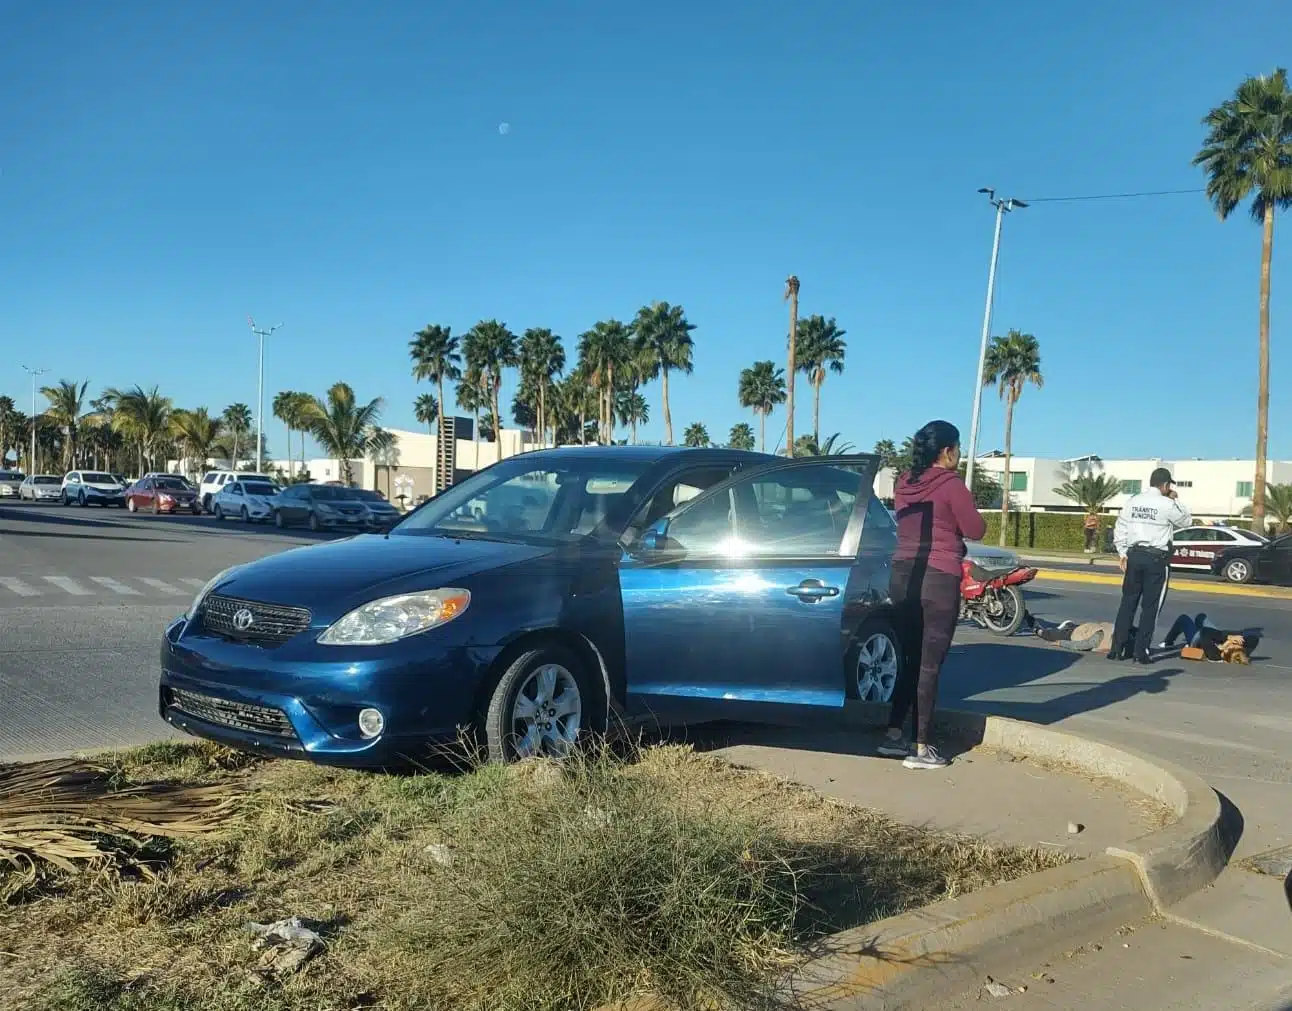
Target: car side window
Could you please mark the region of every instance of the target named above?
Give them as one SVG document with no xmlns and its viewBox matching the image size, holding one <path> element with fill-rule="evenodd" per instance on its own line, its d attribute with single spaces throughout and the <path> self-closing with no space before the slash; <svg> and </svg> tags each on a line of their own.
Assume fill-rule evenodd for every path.
<svg viewBox="0 0 1292 1011">
<path fill-rule="evenodd" d="M 1212 530 L 1212 539 L 1218 542 L 1227 543 L 1235 543 L 1239 539 L 1234 535 L 1226 531 L 1218 530 Z"/>
<path fill-rule="evenodd" d="M 861 549 L 866 550 L 893 550 L 897 543 L 897 530 L 891 515 L 878 498 L 872 495 L 867 505 L 861 540 Z"/>
<path fill-rule="evenodd" d="M 1205 539 L 1201 536 L 1204 531 L 1187 529 L 1174 532 L 1171 540 L 1176 543 L 1183 542 L 1195 542 Z"/>
<path fill-rule="evenodd" d="M 233 495 L 243 495 L 243 490 L 241 483 L 234 483 L 230 486 L 230 490 Z"/>
<path fill-rule="evenodd" d="M 735 538 L 734 513 L 730 488 L 724 493 L 719 493 L 681 512 L 669 522 L 667 529 L 668 547 L 685 551 L 688 557 L 713 557 L 730 554 Z"/>
<path fill-rule="evenodd" d="M 210 484 L 214 483 L 218 475 L 214 472 L 207 472 L 202 478 L 200 483 L 205 484 Z"/>
<path fill-rule="evenodd" d="M 633 538 L 648 529 L 652 525 L 706 491 L 730 477 L 733 471 L 733 465 L 716 465 L 684 471 L 668 479 L 637 512 L 629 526 L 627 533 Z"/>
</svg>

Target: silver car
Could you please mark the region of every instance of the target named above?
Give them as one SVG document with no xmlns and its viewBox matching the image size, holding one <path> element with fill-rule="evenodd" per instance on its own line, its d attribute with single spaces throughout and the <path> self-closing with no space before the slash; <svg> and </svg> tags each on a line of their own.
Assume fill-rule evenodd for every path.
<svg viewBox="0 0 1292 1011">
<path fill-rule="evenodd" d="M 18 497 L 20 487 L 24 480 L 24 474 L 17 471 L 0 469 L 0 498 L 7 498 Z"/>
<path fill-rule="evenodd" d="M 62 478 L 52 475 L 32 475 L 26 477 L 19 487 L 18 494 L 20 500 L 36 501 L 59 501 L 61 497 Z"/>
</svg>

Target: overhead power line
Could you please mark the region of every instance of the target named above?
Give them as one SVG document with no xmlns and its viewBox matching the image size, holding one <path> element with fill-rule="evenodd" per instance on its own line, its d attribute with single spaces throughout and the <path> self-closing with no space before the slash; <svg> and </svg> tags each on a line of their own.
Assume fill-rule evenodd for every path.
<svg viewBox="0 0 1292 1011">
<path fill-rule="evenodd" d="M 1054 197 L 1028 198 L 1027 202 L 1031 204 L 1045 202 L 1075 202 L 1118 199 L 1128 199 L 1186 194 L 1197 194 L 1206 192 L 1203 188 L 1160 190 L 1087 195 L 1060 196 Z"/>
</svg>

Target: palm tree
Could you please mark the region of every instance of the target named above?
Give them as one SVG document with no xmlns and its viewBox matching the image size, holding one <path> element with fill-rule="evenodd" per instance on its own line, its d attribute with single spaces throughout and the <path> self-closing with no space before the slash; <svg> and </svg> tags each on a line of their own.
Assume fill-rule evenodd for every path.
<svg viewBox="0 0 1292 1011">
<path fill-rule="evenodd" d="M 488 406 L 494 422 L 494 440 L 498 445 L 498 458 L 502 458 L 502 431 L 499 395 L 504 370 L 518 364 L 517 338 L 503 323 L 492 319 L 479 322 L 464 337 L 463 348 L 469 372 L 473 371 L 478 375 L 482 390 L 487 398 L 487 403 L 480 406 Z"/>
<path fill-rule="evenodd" d="M 1121 482 L 1110 475 L 1085 473 L 1070 477 L 1064 484 L 1053 489 L 1054 493 L 1081 506 L 1087 515 L 1098 516 L 1105 505 L 1121 492 Z"/>
<path fill-rule="evenodd" d="M 683 308 L 661 301 L 640 309 L 633 323 L 635 357 L 642 382 L 662 376 L 663 406 L 666 445 L 674 444 L 669 395 L 669 378 L 671 371 L 690 375 L 693 370 L 692 352 L 694 343 L 690 333 L 696 328 L 687 321 Z"/>
<path fill-rule="evenodd" d="M 478 447 L 481 436 L 480 410 L 488 405 L 483 388 L 480 373 L 469 367 L 459 380 L 455 395 L 458 406 L 464 410 L 472 412 L 474 417 L 473 440 Z"/>
<path fill-rule="evenodd" d="M 747 451 L 752 451 L 756 445 L 752 426 L 745 422 L 739 422 L 730 429 L 728 440 L 729 448 Z"/>
<path fill-rule="evenodd" d="M 382 398 L 378 397 L 363 405 L 357 404 L 353 390 L 346 382 L 337 382 L 328 391 L 325 402 L 314 399 L 304 417 L 300 420 L 328 454 L 339 461 L 342 481 L 348 486 L 352 480 L 351 461 L 365 456 L 374 438 L 383 403 Z"/>
<path fill-rule="evenodd" d="M 537 391 L 537 425 L 541 444 L 546 445 L 548 422 L 547 400 L 548 392 L 556 378 L 563 372 L 566 362 L 565 351 L 560 338 L 548 328 L 531 328 L 526 330 L 519 343 L 519 355 L 522 380 L 533 385 Z"/>
<path fill-rule="evenodd" d="M 794 394 L 794 386 L 796 373 L 798 369 L 796 358 L 797 354 L 797 337 L 800 282 L 796 275 L 787 278 L 784 299 L 790 303 L 790 316 L 788 342 L 787 389 L 786 401 L 787 405 L 786 440 L 787 456 L 792 457 L 795 439 L 794 430 L 795 403 Z"/>
<path fill-rule="evenodd" d="M 1292 523 L 1292 484 L 1275 484 L 1268 486 L 1266 503 L 1268 513 L 1272 515 L 1277 523 L 1279 533 L 1286 532 Z"/>
<path fill-rule="evenodd" d="M 753 366 L 742 370 L 739 378 L 738 395 L 741 406 L 751 408 L 760 418 L 759 450 L 765 453 L 765 420 L 775 406 L 786 401 L 787 394 L 784 370 L 777 367 L 772 360 L 756 361 Z"/>
<path fill-rule="evenodd" d="M 808 435 L 800 436 L 797 440 L 796 456 L 806 456 L 815 457 L 851 454 L 856 451 L 854 444 L 843 441 L 840 433 L 836 432 L 827 437 L 824 443 L 820 443 L 812 436 Z"/>
<path fill-rule="evenodd" d="M 415 379 L 433 382 L 438 385 L 438 404 L 442 405 L 446 403 L 444 390 L 445 380 L 459 380 L 462 374 L 459 339 L 451 334 L 451 327 L 436 325 L 428 325 L 415 334 L 409 344 L 409 352 L 413 365 L 412 372 Z"/>
<path fill-rule="evenodd" d="M 984 385 L 997 384 L 1001 398 L 1006 404 L 1004 439 L 1004 462 L 1001 507 L 1000 546 L 1005 547 L 1007 530 L 1006 523 L 1009 507 L 1010 478 L 1009 469 L 1012 452 L 1012 427 L 1015 407 L 1027 382 L 1040 389 L 1044 384 L 1038 340 L 1032 335 L 1012 328 L 1004 337 L 993 337 L 984 362 Z"/>
<path fill-rule="evenodd" d="M 438 404 L 434 395 L 429 393 L 423 393 L 418 396 L 414 402 L 414 414 L 417 421 L 428 426 L 428 431 L 439 416 Z"/>
<path fill-rule="evenodd" d="M 200 407 L 194 410 L 174 410 L 171 415 L 171 430 L 175 436 L 182 450 L 182 455 L 190 464 L 197 462 L 198 469 L 204 468 L 215 444 L 220 437 L 221 421 L 210 416 L 206 407 Z"/>
<path fill-rule="evenodd" d="M 847 332 L 839 327 L 833 317 L 827 320 L 822 315 L 811 315 L 797 324 L 796 359 L 799 371 L 804 373 L 813 389 L 813 440 L 819 443 L 819 414 L 821 387 L 826 378 L 827 370 L 839 374 L 843 373 L 847 346 L 843 338 Z"/>
<path fill-rule="evenodd" d="M 638 426 L 647 424 L 649 420 L 649 406 L 644 396 L 634 389 L 619 390 L 616 396 L 616 403 L 615 407 L 617 418 L 620 424 L 630 426 L 632 444 L 636 446 L 638 437 Z"/>
<path fill-rule="evenodd" d="M 284 423 L 287 433 L 288 461 L 288 470 L 290 478 L 292 468 L 291 453 L 292 435 L 295 430 L 302 425 L 302 407 L 301 394 L 294 391 L 281 391 L 274 398 L 272 404 L 272 412 L 274 416 Z M 237 470 L 237 463 L 235 459 L 233 466 Z"/>
<path fill-rule="evenodd" d="M 104 400 L 111 405 L 113 427 L 137 445 L 140 473 L 153 467 L 155 452 L 169 432 L 172 403 L 170 399 L 162 396 L 157 385 L 147 391 L 138 385 L 125 392 L 111 388 L 104 391 Z"/>
<path fill-rule="evenodd" d="M 15 402 L 8 396 L 0 395 L 0 468 L 4 465 L 15 429 L 15 417 L 17 413 Z"/>
<path fill-rule="evenodd" d="M 1272 75 L 1247 78 L 1236 90 L 1234 97 L 1210 111 L 1202 121 L 1208 133 L 1192 164 L 1202 167 L 1207 175 L 1206 193 L 1223 222 L 1240 204 L 1251 198 L 1250 213 L 1263 226 L 1260 289 L 1256 468 L 1253 482 L 1252 513 L 1254 531 L 1264 531 L 1265 491 L 1268 444 L 1270 281 L 1275 210 L 1292 208 L 1292 94 L 1286 69 L 1279 68 Z"/>
<path fill-rule="evenodd" d="M 593 328 L 580 336 L 578 348 L 580 359 L 598 393 L 599 440 L 606 444 L 612 444 L 615 415 L 614 402 L 617 368 L 621 382 L 629 372 L 634 354 L 631 329 L 620 321 L 613 319 L 596 323 Z"/>
<path fill-rule="evenodd" d="M 79 427 L 83 419 L 85 395 L 88 387 L 88 379 L 79 386 L 73 381 L 63 380 L 55 386 L 46 386 L 41 388 L 41 393 L 47 398 L 49 405 L 44 413 L 49 421 L 65 431 L 66 435 L 63 444 L 63 454 L 64 468 L 69 470 L 74 465 L 76 444 Z"/>
<path fill-rule="evenodd" d="M 243 439 L 252 428 L 253 420 L 249 406 L 239 401 L 227 406 L 221 414 L 221 426 L 231 439 L 231 466 L 236 470 Z M 291 445 L 289 425 L 288 451 L 290 468 Z M 278 413 L 278 397 L 274 402 L 274 411 Z M 285 394 L 278 394 L 280 399 Z M 300 396 L 294 393 L 290 396 Z"/>
<path fill-rule="evenodd" d="M 684 445 L 688 447 L 704 448 L 709 446 L 711 442 L 707 428 L 703 423 L 696 422 L 689 425 L 684 432 Z"/>
</svg>

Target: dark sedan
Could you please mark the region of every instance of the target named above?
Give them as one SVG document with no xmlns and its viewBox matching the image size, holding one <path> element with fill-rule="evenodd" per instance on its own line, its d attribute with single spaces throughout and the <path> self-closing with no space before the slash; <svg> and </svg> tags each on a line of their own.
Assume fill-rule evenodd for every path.
<svg viewBox="0 0 1292 1011">
<path fill-rule="evenodd" d="M 276 526 L 306 525 L 312 530 L 332 529 L 365 530 L 369 525 L 369 512 L 364 502 L 353 489 L 337 485 L 297 484 L 284 489 L 272 499 L 273 518 Z"/>
<path fill-rule="evenodd" d="M 368 526 L 370 530 L 381 531 L 387 531 L 400 521 L 403 515 L 400 510 L 393 505 L 381 494 L 374 490 L 356 489 L 352 492 L 363 501 L 368 510 L 369 516 Z"/>
<path fill-rule="evenodd" d="M 862 456 L 786 460 L 726 450 L 622 447 L 546 450 L 507 459 L 452 487 L 405 518 L 393 531 L 300 548 L 227 570 L 213 578 L 166 631 L 161 649 L 160 713 L 187 732 L 251 751 L 343 765 L 386 765 L 469 728 L 482 734 L 494 759 L 565 753 L 582 733 L 649 716 L 666 722 L 776 718 L 790 706 L 806 712 L 840 709 L 847 697 L 887 701 L 897 674 L 901 648 L 889 622 L 887 587 L 896 530 L 871 490 L 878 458 Z"/>
<path fill-rule="evenodd" d="M 1211 572 L 1229 582 L 1241 584 L 1257 581 L 1292 586 L 1292 533 L 1265 543 L 1243 543 L 1223 549 L 1212 561 Z"/>
</svg>

